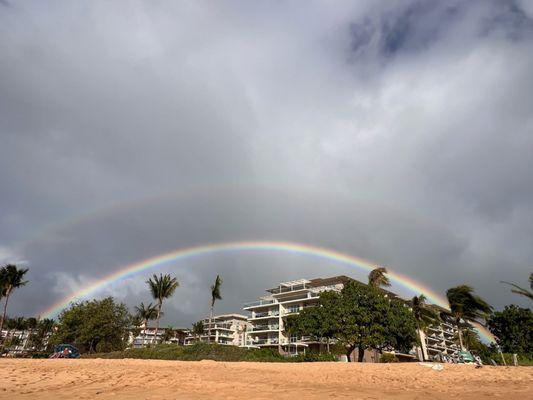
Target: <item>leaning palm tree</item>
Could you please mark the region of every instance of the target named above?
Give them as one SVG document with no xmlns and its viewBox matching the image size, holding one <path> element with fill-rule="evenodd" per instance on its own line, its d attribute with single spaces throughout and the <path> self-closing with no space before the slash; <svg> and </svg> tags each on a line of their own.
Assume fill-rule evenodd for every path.
<svg viewBox="0 0 533 400">
<path fill-rule="evenodd" d="M 458 328 L 459 343 L 462 350 L 464 350 L 464 345 L 462 335 L 461 320 L 468 322 L 479 322 L 486 319 L 492 308 L 487 302 L 480 297 L 474 294 L 474 290 L 471 286 L 465 285 L 460 285 L 456 287 L 448 289 L 446 293 L 452 315 L 454 318 Z"/>
<path fill-rule="evenodd" d="M 511 290 L 514 293 L 524 296 L 532 300 L 533 300 L 533 291 L 523 288 L 513 283 L 508 282 L 504 281 L 500 281 L 515 288 Z M 533 273 L 531 273 L 529 277 L 530 288 L 533 289 Z"/>
<path fill-rule="evenodd" d="M 172 277 L 168 274 L 163 275 L 161 274 L 158 276 L 154 274 L 152 278 L 147 281 L 153 298 L 157 301 L 156 330 L 152 342 L 156 339 L 158 334 L 163 300 L 172 296 L 175 291 L 178 286 L 179 288 L 179 283 L 175 277 Z"/>
<path fill-rule="evenodd" d="M 16 265 L 8 264 L 0 269 L 0 291 L 5 299 L 5 300 L 2 318 L 0 321 L 0 336 L 3 329 L 4 320 L 6 319 L 9 298 L 15 289 L 19 288 L 27 284 L 28 281 L 24 281 L 24 275 L 27 273 L 28 269 L 19 269 Z"/>
<path fill-rule="evenodd" d="M 426 302 L 426 298 L 422 293 L 418 296 L 414 296 L 411 301 L 411 308 L 414 318 L 416 322 L 418 335 L 419 335 L 420 343 L 423 347 L 424 336 L 428 327 L 436 323 L 440 318 L 438 313 L 428 306 Z"/>
<path fill-rule="evenodd" d="M 148 322 L 157 318 L 158 316 L 157 307 L 150 303 L 146 306 L 142 301 L 139 306 L 135 306 L 136 315 L 144 326 L 143 330 L 142 347 L 144 347 L 146 343 L 146 333 L 148 326 Z"/>
<path fill-rule="evenodd" d="M 411 301 L 411 308 L 419 330 L 425 330 L 431 325 L 436 323 L 440 319 L 438 312 L 437 312 L 430 308 L 426 302 L 426 298 L 422 293 L 418 296 L 414 296 Z"/>
<path fill-rule="evenodd" d="M 211 287 L 211 300 L 210 317 L 208 331 L 208 344 L 211 340 L 211 330 L 213 321 L 214 311 L 214 307 L 216 300 L 220 300 L 222 299 L 221 294 L 221 290 L 220 292 L 222 282 L 223 282 L 219 275 L 218 274 L 214 283 Z"/>
<path fill-rule="evenodd" d="M 387 269 L 384 267 L 377 267 L 370 272 L 368 276 L 368 284 L 373 287 L 376 288 L 383 287 L 381 286 L 387 287 L 391 285 L 389 278 L 385 275 L 387 275 Z"/>
</svg>

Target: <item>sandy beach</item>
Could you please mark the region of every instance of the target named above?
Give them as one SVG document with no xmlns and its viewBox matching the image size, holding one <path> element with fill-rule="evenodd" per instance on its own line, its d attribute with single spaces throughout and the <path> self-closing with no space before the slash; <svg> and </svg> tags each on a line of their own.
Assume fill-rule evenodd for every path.
<svg viewBox="0 0 533 400">
<path fill-rule="evenodd" d="M 230 363 L 209 361 L 191 362 L 149 360 L 40 360 L 4 359 L 0 362 L 0 399 L 200 399 L 293 399 L 298 397 L 304 399 L 342 398 L 359 399 L 487 399 L 497 397 L 505 399 L 533 399 L 533 367 L 512 367 L 502 368 L 486 367 L 479 369 L 466 365 L 445 365 L 441 372 L 416 364 L 373 364 L 321 363 L 292 364 L 270 363 Z"/>
</svg>

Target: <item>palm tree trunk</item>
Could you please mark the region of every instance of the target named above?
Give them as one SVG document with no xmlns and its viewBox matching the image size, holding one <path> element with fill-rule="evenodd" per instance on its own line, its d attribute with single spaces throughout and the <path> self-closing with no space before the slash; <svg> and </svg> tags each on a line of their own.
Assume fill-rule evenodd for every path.
<svg viewBox="0 0 533 400">
<path fill-rule="evenodd" d="M 146 333 L 148 326 L 148 320 L 145 320 L 144 323 L 143 335 L 142 340 L 142 348 L 146 347 Z"/>
<path fill-rule="evenodd" d="M 154 336 L 151 342 L 151 343 L 155 342 L 153 341 L 158 339 L 157 338 L 160 322 L 160 313 L 162 305 L 160 301 L 158 304 L 157 317 L 156 328 Z"/>
<path fill-rule="evenodd" d="M 10 294 L 9 288 L 6 292 L 5 299 L 5 303 L 4 305 L 2 318 L 0 322 L 0 336 L 1 336 L 5 320 L 6 319 L 8 302 Z M 6 337 L 7 339 L 7 334 Z"/>
<path fill-rule="evenodd" d="M 458 334 L 460 345 L 461 351 L 463 351 L 465 350 L 463 342 L 462 332 L 460 327 L 458 325 Z"/>
<path fill-rule="evenodd" d="M 210 312 L 210 316 L 208 332 L 208 338 L 207 342 L 210 343 L 211 341 L 211 330 L 214 313 L 214 304 L 212 303 Z"/>
</svg>

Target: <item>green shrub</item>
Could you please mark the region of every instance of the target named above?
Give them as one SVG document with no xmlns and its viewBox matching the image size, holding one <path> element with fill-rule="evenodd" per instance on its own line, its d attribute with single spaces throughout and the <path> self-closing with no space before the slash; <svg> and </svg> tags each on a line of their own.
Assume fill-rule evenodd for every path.
<svg viewBox="0 0 533 400">
<path fill-rule="evenodd" d="M 326 353 L 306 352 L 305 354 L 301 353 L 296 356 L 290 357 L 286 361 L 293 362 L 330 362 L 337 361 L 337 357 L 335 355 Z"/>
<path fill-rule="evenodd" d="M 379 362 L 382 363 L 394 363 L 399 362 L 399 360 L 394 354 L 388 353 L 383 353 L 379 359 Z"/>
<path fill-rule="evenodd" d="M 332 354 L 321 354 L 310 352 L 293 357 L 284 357 L 275 349 L 249 349 L 233 346 L 228 346 L 216 344 L 208 344 L 204 342 L 200 342 L 189 346 L 179 346 L 175 344 L 159 344 L 145 348 L 129 349 L 105 353 L 84 354 L 82 358 L 94 358 L 117 359 L 129 358 L 142 359 L 153 359 L 172 360 L 191 361 L 210 360 L 232 362 L 242 361 L 255 362 L 304 362 L 327 361 L 336 361 L 336 356 Z"/>
</svg>

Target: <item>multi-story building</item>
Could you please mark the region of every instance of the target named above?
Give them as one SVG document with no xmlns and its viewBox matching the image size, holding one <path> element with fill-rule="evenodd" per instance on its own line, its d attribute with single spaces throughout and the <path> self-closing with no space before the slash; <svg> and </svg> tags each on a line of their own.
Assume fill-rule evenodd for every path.
<svg viewBox="0 0 533 400">
<path fill-rule="evenodd" d="M 253 302 L 245 303 L 243 309 L 250 313 L 248 320 L 251 325 L 246 334 L 246 345 L 252 347 L 274 347 L 284 354 L 296 354 L 307 349 L 317 350 L 321 344 L 308 337 L 294 335 L 289 337 L 284 329 L 284 322 L 287 315 L 297 314 L 303 309 L 317 305 L 320 293 L 326 291 L 341 291 L 345 284 L 353 279 L 346 276 L 337 276 L 329 278 L 303 279 L 280 283 L 277 287 L 266 290 L 269 294 Z M 422 352 L 419 356 L 427 360 L 438 354 L 451 354 L 456 351 L 458 347 L 453 340 L 457 330 L 452 320 L 446 317 L 450 312 L 438 306 L 438 310 L 444 317 L 443 322 L 429 328 L 427 335 L 421 334 Z M 365 361 L 377 361 L 376 352 L 368 351 L 365 355 Z M 399 298 L 395 293 L 382 289 L 387 297 Z M 416 357 L 416 352 L 413 348 L 412 354 L 400 354 L 405 358 L 411 358 Z"/>
<path fill-rule="evenodd" d="M 237 314 L 226 314 L 214 316 L 212 320 L 206 318 L 200 321 L 203 323 L 204 331 L 202 335 L 196 336 L 189 332 L 189 335 L 185 339 L 185 345 L 193 344 L 196 341 L 200 341 L 225 345 L 244 346 L 245 344 L 245 335 L 247 330 L 251 328 L 251 324 L 247 321 L 247 317 L 245 315 Z"/>
<path fill-rule="evenodd" d="M 146 347 L 148 345 L 162 342 L 183 345 L 185 340 L 189 333 L 188 329 L 182 328 L 166 328 L 160 327 L 157 331 L 157 336 L 156 334 L 156 326 L 147 326 L 143 325 L 136 329 L 135 335 L 130 330 L 129 341 L 129 345 L 134 348 Z"/>
<path fill-rule="evenodd" d="M 436 359 L 440 361 L 442 356 L 449 356 L 461 349 L 456 342 L 458 335 L 458 329 L 456 323 L 452 319 L 449 311 L 441 307 L 435 305 L 431 305 L 435 312 L 439 313 L 441 318 L 440 322 L 430 326 L 425 332 L 420 330 L 421 349 L 423 360 L 434 360 Z"/>
<path fill-rule="evenodd" d="M 351 278 L 344 276 L 338 276 L 329 278 L 319 278 L 310 280 L 302 279 L 280 283 L 277 287 L 265 290 L 270 293 L 256 301 L 245 304 L 243 308 L 251 314 L 248 319 L 252 328 L 246 332 L 246 345 L 256 347 L 277 347 L 282 353 L 293 354 L 310 347 L 318 347 L 320 343 L 312 341 L 310 337 L 288 336 L 284 329 L 284 320 L 288 315 L 297 314 L 303 309 L 317 304 L 320 293 L 324 291 L 340 291 Z"/>
</svg>

